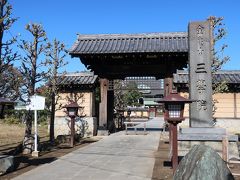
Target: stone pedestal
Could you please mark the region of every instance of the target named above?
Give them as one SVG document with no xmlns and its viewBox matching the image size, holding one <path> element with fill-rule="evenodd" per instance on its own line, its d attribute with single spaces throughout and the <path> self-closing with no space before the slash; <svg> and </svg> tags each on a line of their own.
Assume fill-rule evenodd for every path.
<svg viewBox="0 0 240 180">
<path fill-rule="evenodd" d="M 179 131 L 178 137 L 179 153 L 180 156 L 185 156 L 194 145 L 198 145 L 202 144 L 207 145 L 211 147 L 221 156 L 222 156 L 222 151 L 223 151 L 222 147 L 222 143 L 223 137 L 225 137 L 227 133 L 226 134 L 226 129 L 222 128 L 181 128 Z M 229 143 L 228 147 L 229 151 L 229 158 L 234 157 L 239 157 L 238 146 L 237 147 L 238 136 L 236 135 L 227 135 L 228 137 Z"/>
<path fill-rule="evenodd" d="M 185 156 L 190 150 L 194 145 L 200 145 L 200 144 L 209 146 L 212 147 L 222 158 L 222 153 L 223 149 L 222 146 L 222 142 L 220 141 L 178 141 L 178 155 L 181 156 Z M 229 159 L 234 158 L 239 158 L 239 154 L 237 142 L 229 142 L 228 147 L 228 157 Z"/>
<path fill-rule="evenodd" d="M 222 141 L 222 139 L 225 135 L 226 137 L 226 129 L 222 128 L 182 128 L 181 130 L 180 128 L 178 139 L 180 141 Z M 236 135 L 228 135 L 228 137 L 229 141 L 236 142 L 238 141 L 238 136 Z"/>
<path fill-rule="evenodd" d="M 198 133 L 205 134 L 210 134 L 225 135 L 226 133 L 226 129 L 222 128 L 181 128 L 180 131 L 181 134 L 200 134 Z"/>
</svg>

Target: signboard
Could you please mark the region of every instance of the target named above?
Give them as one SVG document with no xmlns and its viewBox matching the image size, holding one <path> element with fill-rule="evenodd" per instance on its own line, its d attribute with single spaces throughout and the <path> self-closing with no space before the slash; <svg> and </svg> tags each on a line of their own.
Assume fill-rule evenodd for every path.
<svg viewBox="0 0 240 180">
<path fill-rule="evenodd" d="M 44 110 L 45 106 L 45 97 L 37 95 L 34 95 L 30 97 L 30 105 L 29 103 L 26 107 L 26 110 Z"/>
</svg>

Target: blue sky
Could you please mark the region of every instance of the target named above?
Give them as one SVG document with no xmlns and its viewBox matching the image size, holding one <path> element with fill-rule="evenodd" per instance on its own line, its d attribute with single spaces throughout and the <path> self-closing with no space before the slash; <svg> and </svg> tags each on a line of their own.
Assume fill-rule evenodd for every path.
<svg viewBox="0 0 240 180">
<path fill-rule="evenodd" d="M 240 57 L 240 13 L 239 9 L 240 5 L 240 0 L 219 1 L 215 0 L 201 0 L 197 1 L 191 0 L 107 0 L 45 0 L 38 1 L 30 0 L 9 0 L 13 7 L 13 16 L 20 17 L 11 30 L 11 34 L 21 34 L 20 38 L 25 39 L 29 38 L 27 31 L 24 28 L 27 23 L 32 22 L 41 23 L 46 31 L 49 39 L 52 40 L 55 38 L 65 43 L 68 49 L 72 46 L 77 37 L 77 33 L 87 34 L 112 33 L 133 33 L 164 32 L 187 31 L 188 22 L 193 21 L 204 20 L 211 15 L 224 17 L 224 21 L 227 28 L 228 34 L 224 41 L 229 46 L 225 52 L 232 59 L 224 67 L 224 69 L 235 70 L 240 70 L 240 65 L 239 61 Z M 72 72 L 84 70 L 85 69 L 78 58 L 71 59 L 69 55 L 66 59 L 69 63 L 65 70 Z"/>
</svg>

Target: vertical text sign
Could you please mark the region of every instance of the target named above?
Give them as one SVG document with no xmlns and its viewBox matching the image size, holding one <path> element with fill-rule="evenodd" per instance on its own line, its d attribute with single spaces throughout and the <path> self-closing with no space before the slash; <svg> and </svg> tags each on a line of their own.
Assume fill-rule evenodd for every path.
<svg viewBox="0 0 240 180">
<path fill-rule="evenodd" d="M 190 106 L 190 127 L 212 127 L 212 75 L 211 71 L 212 57 L 212 47 L 211 42 L 212 34 L 209 20 L 203 22 L 193 22 L 189 24 L 189 66 L 189 83 L 190 99 L 196 100 Z"/>
</svg>

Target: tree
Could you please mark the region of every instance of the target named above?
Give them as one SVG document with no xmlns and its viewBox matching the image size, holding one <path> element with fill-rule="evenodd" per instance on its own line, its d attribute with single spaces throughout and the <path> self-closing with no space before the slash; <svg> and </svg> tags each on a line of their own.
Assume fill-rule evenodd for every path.
<svg viewBox="0 0 240 180">
<path fill-rule="evenodd" d="M 13 52 L 12 46 L 14 45 L 16 41 L 16 37 L 12 37 L 9 39 L 5 41 L 5 32 L 9 31 L 13 24 L 17 19 L 12 17 L 12 5 L 9 4 L 7 0 L 0 0 L 0 97 L 6 97 L 14 99 L 19 95 L 19 87 L 21 83 L 21 79 L 22 79 L 19 72 L 18 73 L 18 69 L 13 66 L 14 61 L 18 60 L 19 57 L 16 52 Z"/>
<path fill-rule="evenodd" d="M 224 23 L 223 22 L 224 18 L 222 17 L 211 16 L 209 19 L 211 23 L 213 32 L 213 55 L 212 72 L 214 73 L 220 70 L 224 64 L 230 60 L 230 57 L 224 55 L 224 51 L 228 46 L 220 41 L 224 39 L 227 34 L 226 28 Z"/>
<path fill-rule="evenodd" d="M 40 68 L 47 64 L 46 63 L 45 61 L 39 61 L 39 59 L 47 49 L 46 40 L 47 40 L 46 35 L 46 33 L 41 24 L 31 23 L 32 24 L 27 24 L 25 28 L 31 35 L 33 39 L 30 41 L 21 40 L 21 44 L 19 46 L 20 50 L 21 48 L 25 54 L 21 57 L 22 62 L 20 70 L 23 78 L 24 84 L 24 86 L 22 90 L 28 99 L 33 95 L 35 94 L 35 89 L 38 82 L 42 81 L 46 74 L 46 72 L 41 69 Z M 32 115 L 30 111 L 29 111 L 26 117 L 26 123 L 25 136 L 23 146 L 24 153 L 29 153 L 32 151 L 26 146 L 25 142 L 26 142 L 31 138 L 32 124 Z"/>
<path fill-rule="evenodd" d="M 123 110 L 124 108 L 125 103 L 124 102 L 124 94 L 122 88 L 121 90 L 122 86 L 122 80 L 114 80 L 114 108 L 117 110 Z"/>
<path fill-rule="evenodd" d="M 222 69 L 222 66 L 230 60 L 230 57 L 224 55 L 224 51 L 227 47 L 227 45 L 221 42 L 224 39 L 227 34 L 226 28 L 224 23 L 223 22 L 224 18 L 222 17 L 220 17 L 212 16 L 207 19 L 210 21 L 212 27 L 213 35 L 213 43 L 212 41 L 213 47 L 213 55 L 212 72 L 213 76 L 218 71 Z M 228 87 L 226 82 L 225 81 L 221 82 L 213 81 L 213 94 L 224 92 L 228 91 Z M 213 116 L 215 113 L 217 108 L 216 106 L 217 100 L 215 99 L 213 99 Z M 216 119 L 213 120 L 216 121 Z"/>
<path fill-rule="evenodd" d="M 58 101 L 58 98 L 59 96 L 56 98 L 58 90 L 57 87 L 57 77 L 59 73 L 59 69 L 66 65 L 67 64 L 64 60 L 64 59 L 66 56 L 66 54 L 65 45 L 56 39 L 54 39 L 53 43 L 48 43 L 48 49 L 46 53 L 47 57 L 47 61 L 49 65 L 50 63 L 50 68 L 48 72 L 47 79 L 48 79 L 50 88 L 49 91 L 51 102 L 51 107 L 50 126 L 50 142 L 54 143 L 54 127 L 55 111 L 56 111 L 55 107 Z M 64 75 L 64 74 L 65 73 L 61 74 Z"/>
<path fill-rule="evenodd" d="M 130 83 L 127 85 L 127 89 L 128 89 L 126 93 L 125 92 L 123 98 L 125 106 L 138 106 L 140 105 L 138 101 L 142 96 L 141 92 L 138 91 L 137 84 L 135 83 Z"/>
</svg>

